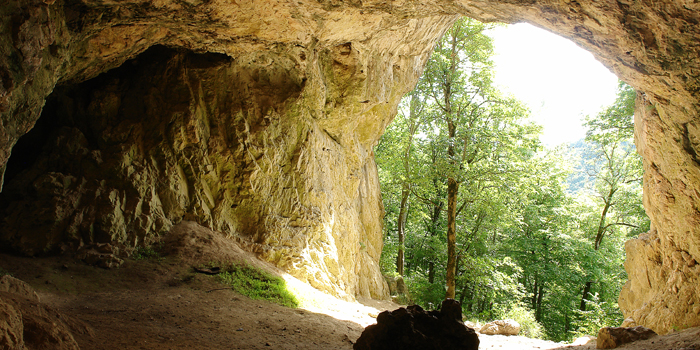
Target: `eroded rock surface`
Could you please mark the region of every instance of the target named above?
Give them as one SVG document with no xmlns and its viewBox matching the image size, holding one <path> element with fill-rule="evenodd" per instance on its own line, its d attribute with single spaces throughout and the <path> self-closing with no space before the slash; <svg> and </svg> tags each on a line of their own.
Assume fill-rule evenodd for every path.
<svg viewBox="0 0 700 350">
<path fill-rule="evenodd" d="M 381 205 L 371 148 L 391 118 L 401 95 L 413 87 L 434 42 L 458 15 L 469 15 L 482 20 L 528 21 L 569 38 L 588 50 L 615 73 L 640 91 L 636 119 L 637 144 L 645 165 L 645 205 L 655 229 L 627 245 L 629 281 L 619 301 L 626 316 L 663 334 L 678 326 L 700 326 L 698 263 L 700 254 L 700 161 L 696 158 L 700 145 L 699 116 L 700 82 L 700 3 L 684 1 L 487 1 L 483 0 L 385 1 L 272 1 L 263 6 L 251 1 L 186 1 L 8 0 L 0 6 L 0 166 L 5 167 L 16 141 L 35 125 L 50 93 L 69 97 L 76 85 L 133 59 L 157 44 L 175 49 L 150 63 L 137 59 L 127 64 L 134 70 L 155 67 L 135 81 L 154 85 L 142 86 L 115 78 L 100 77 L 101 86 L 75 102 L 83 111 L 63 103 L 69 114 L 92 122 L 73 121 L 54 132 L 56 164 L 19 167 L 56 169 L 36 176 L 33 182 L 8 190 L 32 196 L 33 202 L 16 197 L 4 203 L 6 212 L 35 211 L 37 222 L 19 222 L 9 217 L 1 234 L 3 243 L 31 254 L 59 249 L 65 242 L 141 244 L 183 219 L 193 220 L 245 241 L 267 259 L 335 295 L 387 295 L 377 264 L 381 243 Z M 144 98 L 132 107 L 130 90 L 139 91 Z M 192 52 L 208 54 L 197 60 Z M 5 176 L 13 177 L 13 165 Z"/>
<path fill-rule="evenodd" d="M 62 315 L 52 308 L 40 303 L 36 292 L 26 283 L 9 276 L 3 276 L 0 280 L 0 348 L 16 350 L 76 350 L 80 349 L 73 336 L 73 332 L 90 333 L 90 329 L 82 324 Z"/>
<path fill-rule="evenodd" d="M 38 294 L 36 292 L 30 285 L 23 281 L 15 278 L 9 275 L 5 275 L 0 278 L 0 292 L 5 292 L 19 295 L 27 299 L 35 301 L 40 301 Z"/>
</svg>

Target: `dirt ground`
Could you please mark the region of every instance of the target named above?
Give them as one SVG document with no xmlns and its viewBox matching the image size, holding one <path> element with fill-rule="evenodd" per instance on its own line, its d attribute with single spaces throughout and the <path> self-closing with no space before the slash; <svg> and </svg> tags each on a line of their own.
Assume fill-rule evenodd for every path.
<svg viewBox="0 0 700 350">
<path fill-rule="evenodd" d="M 0 267 L 33 286 L 37 290 L 42 302 L 84 326 L 85 331 L 73 334 L 82 349 L 188 349 L 350 349 L 366 325 L 371 324 L 381 310 L 398 308 L 397 304 L 386 301 L 359 300 L 364 303 L 351 303 L 332 298 L 286 276 L 287 283 L 304 295 L 300 309 L 289 309 L 269 302 L 252 300 L 229 289 L 223 289 L 214 277 L 194 272 L 191 267 L 198 259 L 212 261 L 221 249 L 234 249 L 236 259 L 254 259 L 251 254 L 229 247 L 227 241 L 219 241 L 213 236 L 204 234 L 191 227 L 182 240 L 171 241 L 163 248 L 170 254 L 163 257 L 137 261 L 129 259 L 118 269 L 105 269 L 89 266 L 68 257 L 29 258 L 0 254 Z M 674 350 L 700 350 L 700 328 L 690 330 L 629 345 L 622 349 Z M 481 335 L 481 349 L 561 349 L 566 345 L 521 337 L 490 336 Z M 575 349 L 593 349 L 595 346 L 582 346 Z M 250 261 L 255 265 L 268 266 L 259 261 Z"/>
<path fill-rule="evenodd" d="M 0 265 L 14 276 L 31 284 L 37 290 L 41 300 L 65 315 L 84 322 L 93 331 L 74 335 L 81 349 L 322 349 L 350 349 L 364 328 L 360 324 L 310 312 L 302 309 L 289 309 L 269 302 L 252 300 L 231 290 L 214 290 L 222 287 L 213 276 L 192 273 L 169 261 L 127 261 L 120 269 L 105 270 L 58 258 L 38 259 L 0 256 Z"/>
</svg>

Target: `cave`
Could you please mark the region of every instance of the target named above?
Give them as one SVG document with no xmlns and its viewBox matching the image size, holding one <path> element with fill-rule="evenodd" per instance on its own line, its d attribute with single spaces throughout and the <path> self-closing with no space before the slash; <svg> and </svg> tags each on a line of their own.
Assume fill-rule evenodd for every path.
<svg viewBox="0 0 700 350">
<path fill-rule="evenodd" d="M 107 242 L 132 246 L 146 245 L 182 220 L 195 221 L 218 232 L 318 289 L 343 298 L 387 296 L 388 289 L 377 267 L 382 244 L 381 223 L 383 212 L 372 148 L 394 115 L 400 98 L 415 85 L 434 43 L 458 16 L 469 16 L 483 21 L 528 22 L 566 37 L 588 50 L 623 80 L 638 90 L 635 124 L 636 145 L 644 160 L 644 201 L 653 229 L 626 244 L 629 280 L 619 299 L 624 315 L 663 334 L 678 325 L 700 326 L 700 159 L 699 107 L 700 91 L 700 4 L 677 0 L 668 2 L 516 1 L 358 1 L 277 2 L 266 7 L 217 0 L 108 3 L 90 0 L 15 0 L 0 6 L 2 33 L 0 65 L 0 160 L 4 174 L 0 208 L 0 241 L 4 248 L 32 256 L 70 250 L 82 245 Z"/>
</svg>

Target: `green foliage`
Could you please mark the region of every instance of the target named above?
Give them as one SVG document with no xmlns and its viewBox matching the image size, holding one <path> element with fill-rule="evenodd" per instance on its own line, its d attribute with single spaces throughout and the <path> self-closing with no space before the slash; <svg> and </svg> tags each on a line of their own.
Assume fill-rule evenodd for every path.
<svg viewBox="0 0 700 350">
<path fill-rule="evenodd" d="M 134 249 L 131 257 L 135 260 L 160 259 L 162 259 L 162 256 L 154 246 L 139 246 Z"/>
<path fill-rule="evenodd" d="M 575 310 L 576 316 L 573 323 L 575 330 L 570 338 L 578 338 L 586 335 L 597 336 L 599 329 L 606 327 L 617 327 L 621 322 L 622 316 L 617 303 L 602 301 L 596 292 L 587 302 L 588 310 L 586 311 Z"/>
<path fill-rule="evenodd" d="M 391 276 L 398 275 L 396 271 L 396 260 L 398 248 L 398 244 L 395 235 L 387 235 L 384 240 L 384 244 L 381 255 L 380 260 L 380 269 L 383 275 Z"/>
<path fill-rule="evenodd" d="M 584 125 L 588 128 L 586 139 L 589 141 L 602 144 L 614 143 L 620 140 L 632 139 L 634 132 L 633 118 L 635 106 L 636 92 L 632 87 L 621 81 L 620 80 L 618 87 L 617 97 L 615 102 L 595 116 L 586 116 Z"/>
<path fill-rule="evenodd" d="M 462 19 L 439 41 L 415 90 L 401 102 L 398 114 L 375 149 L 385 209 L 385 242 L 380 268 L 386 274 L 396 274 L 400 248 L 405 252 L 404 279 L 415 302 L 428 310 L 439 306 L 446 292 L 448 261 L 447 226 L 455 224 L 455 298 L 461 301 L 466 317 L 487 320 L 512 317 L 522 324 L 525 335 L 560 341 L 607 323 L 615 324 L 622 320 L 615 302 L 626 277 L 623 267 L 625 239 L 650 228 L 641 202 L 640 165 L 631 137 L 635 91 L 621 82 L 616 102 L 596 115 L 587 118 L 588 136 L 574 147 L 543 150 L 537 139 L 541 128 L 528 122 L 526 108 L 514 99 L 503 95 L 492 86 L 491 41 L 482 31 L 490 26 L 470 19 Z M 446 211 L 451 204 L 446 194 L 457 185 L 455 220 L 448 222 Z"/>
<path fill-rule="evenodd" d="M 533 311 L 523 305 L 516 305 L 511 308 L 499 318 L 506 319 L 512 319 L 516 321 L 520 324 L 521 328 L 519 335 L 535 339 L 539 339 L 543 337 L 542 327 L 536 319 Z"/>
<path fill-rule="evenodd" d="M 273 275 L 265 271 L 246 264 L 234 264 L 225 267 L 221 273 L 217 275 L 220 281 L 225 284 L 230 285 L 235 291 L 252 299 L 261 300 L 267 300 L 286 307 L 295 308 L 299 305 L 295 296 L 287 290 L 285 282 L 282 278 Z"/>
<path fill-rule="evenodd" d="M 413 299 L 409 297 L 411 296 L 409 295 L 404 294 L 400 294 L 395 297 L 394 302 L 395 302 L 401 305 L 414 305 L 415 303 Z"/>
<path fill-rule="evenodd" d="M 674 324 L 673 326 L 672 324 L 672 328 L 674 332 L 678 332 L 692 327 L 687 324 L 684 324 L 680 326 Z"/>
<path fill-rule="evenodd" d="M 415 304 L 419 305 L 428 310 L 434 310 L 440 307 L 445 295 L 444 276 L 441 276 L 442 285 L 440 286 L 430 282 L 427 275 L 423 273 L 415 273 L 403 278 L 409 290 Z"/>
</svg>

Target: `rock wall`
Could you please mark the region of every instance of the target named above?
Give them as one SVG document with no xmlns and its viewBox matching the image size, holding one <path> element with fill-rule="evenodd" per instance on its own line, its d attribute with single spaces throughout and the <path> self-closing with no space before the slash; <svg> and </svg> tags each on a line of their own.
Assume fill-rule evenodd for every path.
<svg viewBox="0 0 700 350">
<path fill-rule="evenodd" d="M 435 39 L 461 14 L 484 20 L 527 21 L 574 40 L 640 92 L 636 127 L 638 147 L 645 160 L 645 202 L 655 230 L 627 245 L 629 282 L 619 300 L 625 315 L 661 333 L 677 327 L 700 325 L 696 286 L 700 256 L 698 131 L 700 87 L 700 3 L 685 1 L 488 1 L 484 0 L 384 1 L 271 1 L 262 7 L 251 1 L 195 0 L 180 1 L 10 0 L 0 5 L 0 164 L 6 165 L 14 145 L 37 122 L 47 97 L 56 88 L 52 101 L 66 109 L 60 135 L 50 139 L 71 145 L 71 151 L 49 150 L 80 162 L 38 165 L 52 171 L 37 177 L 40 181 L 15 187 L 11 182 L 27 178 L 14 174 L 5 196 L 15 193 L 33 200 L 11 197 L 4 211 L 15 214 L 11 205 L 40 208 L 41 223 L 18 222 L 16 215 L 3 221 L 3 241 L 29 253 L 49 250 L 66 241 L 115 239 L 137 245 L 182 219 L 193 219 L 248 242 L 252 248 L 319 287 L 339 295 L 382 295 L 386 292 L 375 265 L 381 248 L 381 206 L 371 148 L 394 113 L 399 97 L 414 85 Z M 87 81 L 134 58 L 132 70 L 144 65 L 137 56 L 156 44 L 176 49 L 156 55 L 161 63 L 137 76 L 146 86 L 138 86 L 143 102 L 138 108 L 124 103 L 134 86 L 116 77 Z M 72 92 L 80 95 L 79 83 L 100 85 L 85 100 L 71 107 Z M 36 159 L 59 160 L 50 153 Z"/>
<path fill-rule="evenodd" d="M 288 3 L 273 5 L 274 14 L 252 4 L 230 9 L 223 3 L 200 4 L 212 10 L 199 15 L 192 7 L 175 4 L 127 3 L 117 8 L 95 3 L 38 3 L 23 8 L 8 24 L 17 34 L 4 40 L 12 41 L 12 47 L 4 47 L 21 59 L 34 54 L 35 60 L 23 62 L 7 61 L 3 107 L 6 124 L 23 130 L 3 135 L 12 144 L 36 121 L 35 128 L 15 145 L 6 169 L 1 204 L 0 236 L 4 244 L 31 256 L 96 242 L 118 242 L 133 246 L 148 243 L 185 218 L 220 231 L 317 288 L 342 297 L 385 297 L 389 292 L 377 266 L 382 246 L 381 221 L 383 213 L 376 170 L 371 149 L 393 114 L 400 98 L 415 84 L 433 43 L 456 17 L 442 16 L 385 21 L 392 16 L 380 11 L 356 12 L 347 18 L 318 4 L 309 11 Z M 47 37 L 24 51 L 22 39 L 41 34 Z M 289 32 L 293 17 L 302 22 L 299 32 Z M 54 89 L 36 122 L 49 88 Z M 188 23 L 178 16 L 203 16 Z M 269 28 L 255 21 L 269 17 Z M 140 25 L 157 18 L 158 24 Z"/>
</svg>

